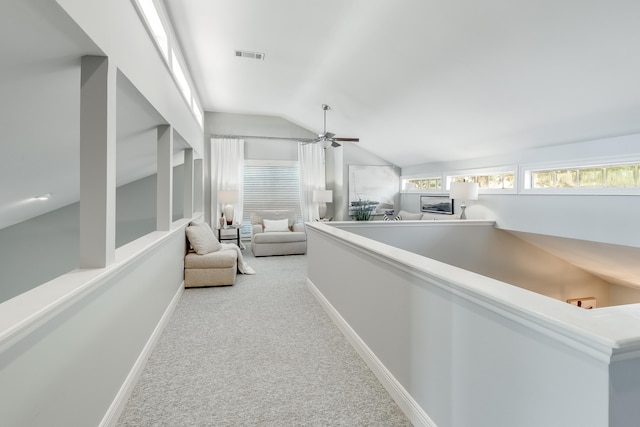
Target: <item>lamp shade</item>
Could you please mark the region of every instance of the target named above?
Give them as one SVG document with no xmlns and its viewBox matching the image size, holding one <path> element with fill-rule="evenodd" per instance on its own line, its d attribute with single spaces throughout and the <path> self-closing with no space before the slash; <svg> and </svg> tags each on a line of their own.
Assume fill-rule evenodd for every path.
<svg viewBox="0 0 640 427">
<path fill-rule="evenodd" d="M 325 203 L 331 203 L 332 201 L 332 190 L 314 190 L 313 193 L 313 200 L 314 202 Z"/>
<path fill-rule="evenodd" d="M 460 200 L 478 200 L 478 184 L 474 182 L 452 182 L 450 186 L 450 198 Z"/>
<path fill-rule="evenodd" d="M 235 203 L 238 201 L 239 196 L 239 192 L 236 190 L 219 190 L 218 193 L 218 202 L 221 203 L 226 203 L 230 204 Z"/>
</svg>

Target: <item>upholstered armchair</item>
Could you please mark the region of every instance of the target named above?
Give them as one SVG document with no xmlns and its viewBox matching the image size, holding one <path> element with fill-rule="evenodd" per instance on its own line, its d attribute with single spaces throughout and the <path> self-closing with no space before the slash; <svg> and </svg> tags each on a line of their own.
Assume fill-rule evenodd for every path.
<svg viewBox="0 0 640 427">
<path fill-rule="evenodd" d="M 252 233 L 251 248 L 255 257 L 261 256 L 305 254 L 307 249 L 306 234 L 303 223 L 297 223 L 297 217 L 295 211 L 291 210 L 259 210 L 251 214 Z"/>
</svg>

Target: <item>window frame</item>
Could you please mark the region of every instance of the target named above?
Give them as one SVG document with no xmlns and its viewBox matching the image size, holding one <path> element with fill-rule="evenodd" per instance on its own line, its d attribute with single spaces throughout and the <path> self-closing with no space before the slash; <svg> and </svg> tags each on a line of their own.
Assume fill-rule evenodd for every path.
<svg viewBox="0 0 640 427">
<path fill-rule="evenodd" d="M 401 176 L 400 179 L 401 186 L 400 193 L 405 194 L 419 194 L 423 193 L 432 194 L 442 194 L 446 191 L 442 187 L 444 183 L 444 174 L 440 173 L 441 174 L 421 174 Z M 418 180 L 421 179 L 427 180 L 434 179 L 440 179 L 441 184 L 441 188 L 437 189 L 405 189 L 406 182 L 409 180 Z"/>
<path fill-rule="evenodd" d="M 635 187 L 572 187 L 558 188 L 554 187 L 544 188 L 532 188 L 532 173 L 538 171 L 574 170 L 629 165 L 638 165 L 640 174 L 640 155 L 628 156 L 604 157 L 567 161 L 542 162 L 536 163 L 526 164 L 520 165 L 520 175 L 518 193 L 525 195 L 640 195 L 640 177 L 637 177 L 637 183 Z"/>
<path fill-rule="evenodd" d="M 294 209 L 296 213 L 297 222 L 302 222 L 302 209 L 300 201 L 300 163 L 296 160 L 271 160 L 245 159 L 243 173 L 244 177 L 243 190 L 244 198 L 242 202 L 243 204 L 242 234 L 247 235 L 251 233 L 250 215 L 253 208 L 247 205 L 247 195 L 251 193 L 246 188 L 248 182 L 246 169 L 252 167 L 257 167 L 264 168 L 268 167 L 279 168 L 288 168 L 295 169 L 295 174 L 297 185 L 297 190 L 295 194 L 297 202 L 297 206 L 284 206 L 280 204 L 271 206 L 269 205 L 260 205 L 255 207 L 261 209 Z"/>
<path fill-rule="evenodd" d="M 513 188 L 492 189 L 482 188 L 477 189 L 479 194 L 496 195 L 500 194 L 504 195 L 508 194 L 511 195 L 518 194 L 519 180 L 518 165 L 504 165 L 502 166 L 472 169 L 448 171 L 443 174 L 444 176 L 443 184 L 444 184 L 443 192 L 449 193 L 452 180 L 457 177 L 468 177 L 494 175 L 509 173 L 513 173 L 514 177 L 514 184 Z"/>
<path fill-rule="evenodd" d="M 141 2 L 145 0 L 131 0 L 142 22 L 154 45 L 163 59 L 165 65 L 178 89 L 201 129 L 204 129 L 204 115 L 194 88 L 195 86 L 192 80 L 190 70 L 186 65 L 181 51 L 163 5 L 159 2 L 155 0 L 146 0 L 147 4 L 153 6 L 155 16 L 149 17 Z M 154 30 L 159 23 L 162 28 L 166 39 L 159 39 Z M 174 64 L 178 67 L 176 70 Z"/>
</svg>

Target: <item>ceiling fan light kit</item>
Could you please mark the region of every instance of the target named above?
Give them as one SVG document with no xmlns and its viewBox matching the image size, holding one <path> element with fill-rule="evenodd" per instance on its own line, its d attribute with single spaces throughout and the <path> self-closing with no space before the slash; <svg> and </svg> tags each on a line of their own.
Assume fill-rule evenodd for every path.
<svg viewBox="0 0 640 427">
<path fill-rule="evenodd" d="M 360 138 L 336 138 L 334 133 L 327 132 L 326 127 L 326 112 L 332 108 L 326 104 L 322 104 L 321 107 L 323 111 L 323 132 L 318 135 L 318 139 L 313 142 L 320 142 L 325 149 L 329 147 L 339 147 L 342 145 L 336 141 L 358 142 Z"/>
</svg>

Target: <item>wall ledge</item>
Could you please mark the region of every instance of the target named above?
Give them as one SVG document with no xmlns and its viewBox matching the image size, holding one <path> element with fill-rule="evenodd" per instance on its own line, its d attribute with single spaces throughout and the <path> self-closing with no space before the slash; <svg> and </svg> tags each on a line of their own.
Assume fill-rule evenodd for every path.
<svg viewBox="0 0 640 427">
<path fill-rule="evenodd" d="M 531 329 L 607 364 L 615 360 L 640 357 L 640 303 L 593 310 L 584 310 L 545 296 L 401 249 L 340 229 L 341 225 L 347 224 L 351 227 L 430 227 L 444 225 L 451 225 L 452 221 L 409 221 L 391 222 L 382 221 L 359 224 L 355 222 L 333 223 L 307 222 L 307 232 L 321 234 L 332 239 L 338 244 L 348 246 L 352 250 L 373 258 L 379 263 L 409 274 Z M 454 221 L 457 226 L 494 226 L 493 221 L 467 221 Z"/>
<path fill-rule="evenodd" d="M 196 217 L 182 219 L 173 223 L 170 231 L 154 231 L 117 249 L 114 263 L 104 268 L 88 269 L 77 269 L 56 278 L 0 304 L 0 352 L 32 331 L 75 302 L 99 288 L 111 278 L 148 253 L 168 240 L 176 234 L 183 233 L 189 222 Z"/>
</svg>

